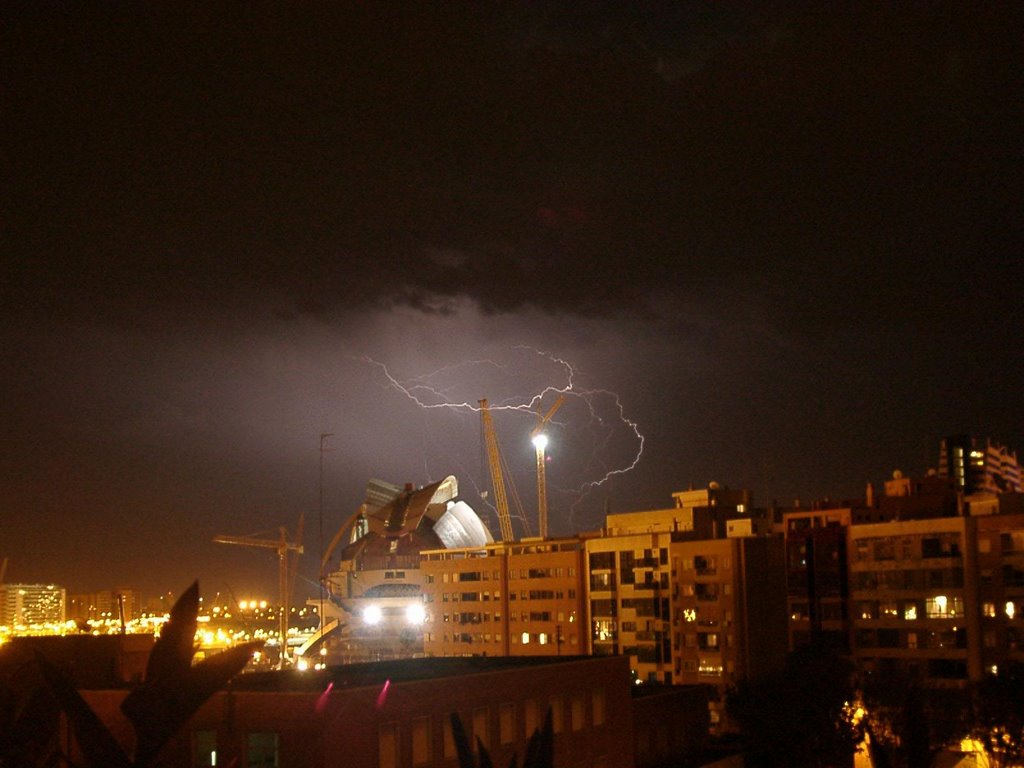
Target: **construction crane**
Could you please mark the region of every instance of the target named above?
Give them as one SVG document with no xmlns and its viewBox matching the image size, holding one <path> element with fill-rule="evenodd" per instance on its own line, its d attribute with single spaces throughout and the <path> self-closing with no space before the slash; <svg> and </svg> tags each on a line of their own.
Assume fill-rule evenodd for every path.
<svg viewBox="0 0 1024 768">
<path fill-rule="evenodd" d="M 277 539 L 268 539 L 244 536 L 216 535 L 212 541 L 219 543 L 273 549 L 277 551 L 279 564 L 279 574 L 280 608 L 279 627 L 281 647 L 279 667 L 283 668 L 286 656 L 288 623 L 290 610 L 290 599 L 293 582 L 293 574 L 297 569 L 290 567 L 288 554 L 293 551 L 298 555 L 304 554 L 301 542 L 305 515 L 300 515 L 294 542 L 288 540 L 287 532 L 284 526 L 279 527 L 279 535 Z"/>
<path fill-rule="evenodd" d="M 547 437 L 543 430 L 546 425 L 564 402 L 565 396 L 561 394 L 554 404 L 540 420 L 531 433 L 531 440 L 536 450 L 538 514 L 539 537 L 546 538 L 548 532 L 546 482 L 545 451 L 547 444 Z"/>
<path fill-rule="evenodd" d="M 483 432 L 488 455 L 488 459 L 495 499 L 495 505 L 500 525 L 502 541 L 508 542 L 513 540 L 513 534 L 504 479 L 501 466 L 501 457 L 487 398 L 479 400 Z"/>
</svg>

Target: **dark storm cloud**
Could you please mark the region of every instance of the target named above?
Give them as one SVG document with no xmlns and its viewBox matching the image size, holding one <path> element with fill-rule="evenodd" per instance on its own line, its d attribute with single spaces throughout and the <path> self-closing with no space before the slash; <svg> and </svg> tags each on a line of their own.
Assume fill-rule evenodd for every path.
<svg viewBox="0 0 1024 768">
<path fill-rule="evenodd" d="M 925 468 L 942 433 L 965 430 L 994 435 L 1020 450 L 1024 429 L 1018 411 L 1022 161 L 1021 11 L 1016 4 L 903 6 L 799 3 L 739 10 L 695 2 L 414 6 L 82 7 L 23 5 L 5 17 L 3 251 L 0 273 L 4 497 L 14 521 L 3 528 L 36 578 L 69 580 L 66 562 L 109 574 L 108 539 L 135 565 L 163 557 L 162 588 L 177 588 L 203 567 L 221 579 L 259 558 L 203 550 L 211 535 L 275 528 L 315 500 L 318 433 L 336 432 L 328 480 L 332 516 L 352 511 L 367 477 L 424 482 L 455 471 L 467 488 L 483 482 L 475 417 L 422 411 L 397 392 L 367 358 L 383 362 L 404 381 L 470 359 L 502 362 L 510 392 L 533 392 L 537 382 L 509 351 L 526 344 L 578 363 L 589 386 L 619 393 L 647 439 L 641 465 L 586 499 L 576 522 L 593 526 L 606 500 L 615 510 L 659 505 L 678 487 L 713 479 L 755 489 L 759 497 L 856 493 L 870 474 Z M 550 477 L 566 500 L 588 472 L 619 466 L 632 446 L 623 439 L 601 454 L 564 452 Z M 478 369 L 460 387 L 467 400 L 501 389 Z M 50 530 L 79 530 L 73 559 L 54 547 Z M 566 436 L 592 426 L 569 409 Z"/>
<path fill-rule="evenodd" d="M 605 315 L 645 307 L 651 291 L 764 278 L 766 262 L 785 284 L 806 281 L 809 295 L 897 298 L 886 261 L 913 273 L 943 273 L 964 257 L 1009 261 L 1021 242 L 1012 201 L 1020 186 L 1019 77 L 1008 10 L 952 7 L 929 14 L 880 8 L 725 14 L 704 5 L 668 4 L 643 12 L 585 4 L 542 13 L 513 5 L 504 14 L 469 8 L 399 10 L 247 8 L 230 19 L 223 9 L 27 10 L 10 21 L 13 154 L 13 258 L 7 267 L 6 303 L 72 314 L 97 308 L 129 317 L 151 302 L 214 303 L 241 290 L 272 288 L 302 311 L 402 302 L 443 310 L 438 298 L 468 295 L 495 313 L 530 304 L 552 311 Z M 671 82 L 658 74 L 660 59 L 713 49 L 702 66 Z M 456 264 L 430 258 L 441 249 L 468 254 Z"/>
</svg>

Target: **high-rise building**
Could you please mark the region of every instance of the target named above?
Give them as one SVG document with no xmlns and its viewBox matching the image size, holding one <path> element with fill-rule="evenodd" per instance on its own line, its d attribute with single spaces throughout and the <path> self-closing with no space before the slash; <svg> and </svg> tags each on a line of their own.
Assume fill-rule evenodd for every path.
<svg viewBox="0 0 1024 768">
<path fill-rule="evenodd" d="M 675 508 L 608 516 L 606 536 L 587 538 L 588 598 L 594 655 L 626 655 L 638 680 L 674 684 L 704 684 L 718 692 L 711 705 L 712 724 L 720 721 L 725 690 L 742 679 L 779 669 L 784 659 L 786 646 L 784 559 L 782 540 L 766 533 L 752 536 L 750 532 L 770 528 L 764 519 L 753 514 L 741 499 L 726 503 L 713 486 L 706 491 L 703 504 L 678 504 Z"/>
<path fill-rule="evenodd" d="M 988 439 L 984 441 L 965 435 L 956 435 L 944 439 L 941 444 L 938 473 L 941 477 L 953 478 L 958 489 L 967 494 L 982 492 L 998 493 L 1022 491 L 1021 472 L 1016 453 Z"/>
<path fill-rule="evenodd" d="M 26 626 L 46 624 L 59 624 L 65 622 L 65 588 L 54 585 L 26 584 L 9 584 L 0 585 L 0 624 L 7 626 Z"/>
<path fill-rule="evenodd" d="M 141 609 L 141 597 L 137 590 L 126 588 L 116 588 L 97 592 L 72 594 L 67 601 L 67 618 L 79 621 L 118 621 L 123 615 L 124 621 L 131 621 L 139 617 Z"/>
</svg>

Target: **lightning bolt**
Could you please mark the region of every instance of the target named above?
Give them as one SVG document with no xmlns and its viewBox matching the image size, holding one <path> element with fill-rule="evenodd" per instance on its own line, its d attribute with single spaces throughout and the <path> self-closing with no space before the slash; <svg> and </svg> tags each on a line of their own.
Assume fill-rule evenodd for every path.
<svg viewBox="0 0 1024 768">
<path fill-rule="evenodd" d="M 577 385 L 578 370 L 571 362 L 550 352 L 523 345 L 511 348 L 517 353 L 538 359 L 556 370 L 555 381 L 532 387 L 532 393 L 511 396 L 489 403 L 491 412 L 505 411 L 527 413 L 533 418 L 539 418 L 538 408 L 547 396 L 560 395 L 582 403 L 595 439 L 588 440 L 591 450 L 586 472 L 593 472 L 597 467 L 597 474 L 574 487 L 558 489 L 572 500 L 569 510 L 569 523 L 574 523 L 580 507 L 595 490 L 605 485 L 615 477 L 627 474 L 639 464 L 643 456 L 644 438 L 637 422 L 628 417 L 620 396 L 609 389 L 586 389 Z M 395 375 L 384 362 L 363 355 L 360 361 L 379 370 L 387 386 L 425 411 L 443 410 L 467 415 L 480 413 L 478 401 L 461 399 L 456 392 L 466 389 L 467 380 L 476 379 L 475 387 L 482 387 L 483 375 L 469 376 L 463 375 L 466 371 L 475 372 L 485 368 L 500 374 L 506 379 L 524 372 L 519 367 L 489 359 L 472 359 L 446 365 L 430 372 L 403 379 Z M 612 440 L 621 437 L 623 430 L 636 447 L 630 458 L 614 467 L 604 466 L 599 454 L 608 447 Z M 483 495 L 471 471 L 464 474 L 477 493 Z M 558 420 L 553 419 L 550 423 L 567 429 L 571 420 L 564 417 Z M 456 375 L 457 385 L 445 385 L 444 380 Z M 486 505 L 496 512 L 490 502 L 485 500 Z M 610 409 L 611 415 L 601 415 Z"/>
</svg>

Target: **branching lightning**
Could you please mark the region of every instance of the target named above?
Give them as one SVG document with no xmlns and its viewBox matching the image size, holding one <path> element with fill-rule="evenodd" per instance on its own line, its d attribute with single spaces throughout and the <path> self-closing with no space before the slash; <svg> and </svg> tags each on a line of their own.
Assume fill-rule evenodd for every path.
<svg viewBox="0 0 1024 768">
<path fill-rule="evenodd" d="M 513 350 L 541 360 L 557 369 L 556 381 L 528 385 L 532 391 L 526 394 L 509 394 L 490 400 L 490 412 L 521 412 L 539 421 L 545 399 L 560 396 L 582 404 L 582 408 L 562 410 L 549 424 L 566 435 L 588 429 L 591 436 L 586 438 L 586 449 L 577 446 L 577 462 L 584 464 L 583 473 L 599 473 L 574 486 L 561 482 L 558 490 L 570 499 L 568 523 L 572 523 L 579 507 L 594 490 L 606 484 L 614 477 L 627 474 L 638 465 L 643 455 L 644 438 L 636 421 L 628 417 L 620 396 L 609 389 L 585 389 L 577 385 L 578 371 L 572 363 L 551 353 L 526 346 L 516 346 Z M 380 371 L 388 387 L 426 411 L 442 410 L 465 414 L 480 414 L 479 398 L 487 396 L 494 385 L 482 371 L 498 375 L 501 383 L 507 386 L 510 380 L 524 380 L 537 375 L 536 370 L 486 359 L 473 359 L 447 365 L 432 371 L 403 379 L 395 375 L 385 363 L 365 356 L 359 359 Z M 608 468 L 601 454 L 608 452 L 611 441 L 621 442 L 623 431 L 636 446 L 630 458 Z M 471 472 L 464 476 L 481 496 L 485 496 Z M 467 385 L 477 389 L 472 399 L 465 399 Z M 580 460 L 584 452 L 589 453 L 589 459 Z"/>
</svg>

